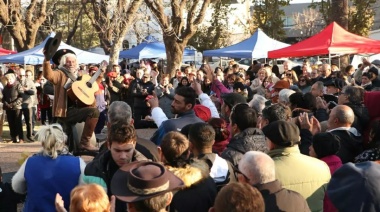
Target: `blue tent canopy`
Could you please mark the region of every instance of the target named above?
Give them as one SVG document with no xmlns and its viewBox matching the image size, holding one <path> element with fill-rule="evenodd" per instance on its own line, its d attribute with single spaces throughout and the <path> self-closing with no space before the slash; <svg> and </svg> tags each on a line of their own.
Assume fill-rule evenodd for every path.
<svg viewBox="0 0 380 212">
<path fill-rule="evenodd" d="M 148 58 L 166 58 L 166 51 L 165 46 L 164 44 L 160 42 L 152 36 L 146 36 L 145 41 L 133 48 L 128 50 L 120 51 L 119 58 L 139 59 Z M 194 56 L 195 54 L 195 50 L 185 49 L 184 52 L 183 56 Z"/>
<path fill-rule="evenodd" d="M 31 49 L 15 54 L 10 55 L 0 56 L 0 62 L 5 63 L 30 64 L 33 65 L 42 64 L 44 60 L 43 49 L 49 37 L 55 37 L 55 33 L 51 33 L 43 42 Z M 71 46 L 61 41 L 61 43 L 58 49 L 69 49 L 75 52 L 79 63 L 99 63 L 104 60 L 109 61 L 109 56 L 97 54 L 89 52 L 84 51 Z"/>
<path fill-rule="evenodd" d="M 213 50 L 207 50 L 203 52 L 204 57 L 205 56 L 230 57 L 233 58 L 268 58 L 268 51 L 279 49 L 286 47 L 291 45 L 284 43 L 280 42 L 269 37 L 259 28 L 251 37 L 241 42 L 224 48 Z"/>
</svg>

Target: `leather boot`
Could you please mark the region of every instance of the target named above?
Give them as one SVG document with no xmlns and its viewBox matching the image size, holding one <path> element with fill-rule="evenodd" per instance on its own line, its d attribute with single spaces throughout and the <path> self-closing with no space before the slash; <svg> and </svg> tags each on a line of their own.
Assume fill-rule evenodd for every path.
<svg viewBox="0 0 380 212">
<path fill-rule="evenodd" d="M 87 118 L 85 123 L 84 126 L 81 138 L 80 144 L 81 148 L 90 151 L 98 151 L 99 149 L 91 144 L 90 141 L 91 137 L 92 137 L 95 127 L 98 121 L 98 118 Z"/>
</svg>

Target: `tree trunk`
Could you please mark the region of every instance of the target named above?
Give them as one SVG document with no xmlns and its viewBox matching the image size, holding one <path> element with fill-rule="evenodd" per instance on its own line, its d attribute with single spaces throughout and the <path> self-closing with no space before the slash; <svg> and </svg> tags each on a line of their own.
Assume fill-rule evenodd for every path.
<svg viewBox="0 0 380 212">
<path fill-rule="evenodd" d="M 121 49 L 124 38 L 124 36 L 117 36 L 119 37 L 115 37 L 114 42 L 110 50 L 110 55 L 109 63 L 110 65 L 117 64 L 118 64 L 119 55 L 120 49 Z"/>
<path fill-rule="evenodd" d="M 176 69 L 180 69 L 181 67 L 185 45 L 184 43 L 176 42 L 177 39 L 176 39 L 174 35 L 170 36 L 165 36 L 164 34 L 164 39 L 163 39 L 165 44 L 167 59 L 167 65 L 166 72 L 164 73 L 170 74 L 171 77 L 175 77 Z M 171 38 L 168 37 L 173 37 Z"/>
<path fill-rule="evenodd" d="M 345 29 L 348 30 L 348 0 L 332 0 L 332 5 L 331 13 L 332 21 L 334 21 L 336 22 Z"/>
<path fill-rule="evenodd" d="M 331 13 L 332 21 L 334 21 L 342 27 L 347 30 L 348 30 L 348 0 L 332 0 L 332 5 Z M 342 56 L 340 59 L 340 67 L 344 67 L 348 65 L 349 63 L 349 57 L 347 54 L 346 56 Z"/>
</svg>

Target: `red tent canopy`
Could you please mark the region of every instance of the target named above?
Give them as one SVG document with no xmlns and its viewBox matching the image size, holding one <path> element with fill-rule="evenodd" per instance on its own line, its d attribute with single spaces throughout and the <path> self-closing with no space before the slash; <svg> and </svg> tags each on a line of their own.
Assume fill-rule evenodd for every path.
<svg viewBox="0 0 380 212">
<path fill-rule="evenodd" d="M 15 51 L 13 51 L 2 48 L 0 48 L 0 55 L 6 55 L 18 53 Z"/>
<path fill-rule="evenodd" d="M 319 33 L 309 38 L 288 47 L 268 52 L 268 58 L 294 57 L 313 56 L 317 55 L 336 54 L 345 54 L 368 53 L 380 53 L 380 40 L 375 40 L 360 36 L 349 32 L 344 29 L 335 22 L 334 22 L 329 25 L 323 30 Z"/>
</svg>

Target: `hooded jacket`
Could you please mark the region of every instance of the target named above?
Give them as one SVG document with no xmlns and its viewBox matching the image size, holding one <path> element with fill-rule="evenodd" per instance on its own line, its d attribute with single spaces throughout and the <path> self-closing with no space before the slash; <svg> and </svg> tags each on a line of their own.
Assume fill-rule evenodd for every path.
<svg viewBox="0 0 380 212">
<path fill-rule="evenodd" d="M 203 212 L 207 212 L 209 208 L 213 206 L 217 193 L 217 189 L 213 179 L 209 175 L 208 165 L 205 162 L 197 160 L 197 161 L 185 166 L 184 168 L 167 167 L 169 171 L 173 172 L 176 176 L 182 179 L 185 185 L 185 187 L 174 194 L 170 207 L 170 211 L 183 212 L 191 212 L 196 211 Z"/>
<path fill-rule="evenodd" d="M 111 152 L 108 149 L 94 158 L 91 162 L 87 164 L 84 173 L 83 181 L 87 184 L 94 183 L 99 185 L 103 187 L 107 193 L 110 198 L 112 194 L 110 187 L 111 181 L 114 174 L 119 168 L 112 158 Z M 136 161 L 141 161 L 148 159 L 139 152 L 135 150 L 132 157 L 131 162 Z M 126 211 L 126 204 L 121 201 L 116 199 L 115 211 Z"/>
<path fill-rule="evenodd" d="M 231 138 L 231 139 L 226 149 L 222 152 L 221 157 L 229 161 L 236 167 L 238 163 L 244 154 L 249 151 L 257 151 L 266 152 L 268 151 L 265 140 L 265 136 L 264 134 L 260 129 L 256 128 L 248 128 Z"/>
</svg>

